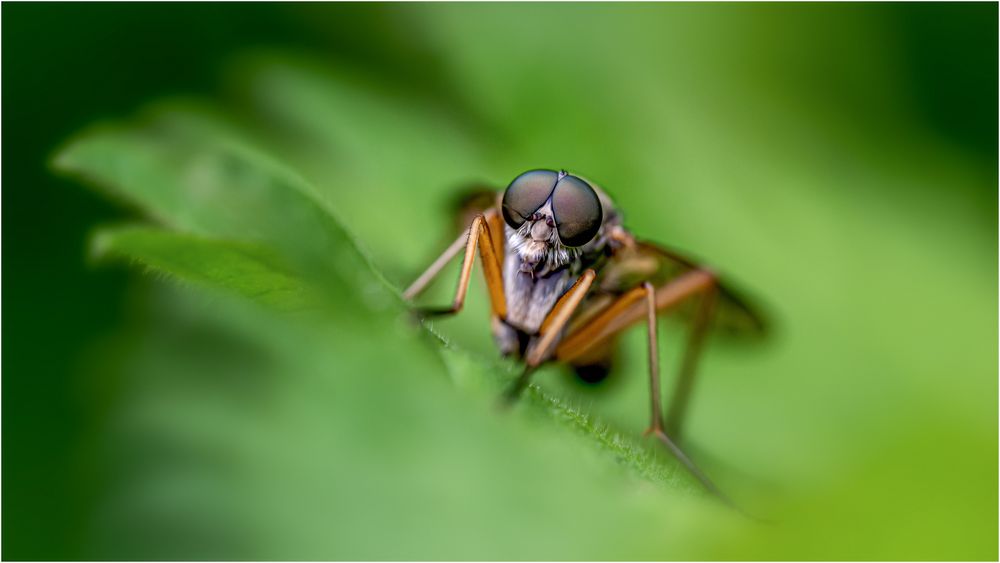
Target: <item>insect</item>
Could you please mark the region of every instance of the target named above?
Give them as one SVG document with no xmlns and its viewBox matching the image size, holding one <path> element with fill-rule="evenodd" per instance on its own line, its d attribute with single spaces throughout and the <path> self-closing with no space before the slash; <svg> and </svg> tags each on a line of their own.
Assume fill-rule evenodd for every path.
<svg viewBox="0 0 1000 563">
<path fill-rule="evenodd" d="M 505 396 L 510 400 L 517 399 L 538 367 L 547 362 L 564 362 L 586 380 L 601 379 L 608 371 L 617 336 L 629 326 L 643 321 L 647 328 L 650 400 L 650 422 L 646 434 L 656 437 L 709 491 L 730 502 L 678 445 L 698 359 L 711 321 L 717 329 L 740 333 L 763 333 L 762 316 L 710 269 L 661 246 L 639 240 L 623 227 L 622 215 L 605 192 L 584 178 L 561 171 L 538 169 L 519 174 L 502 193 L 478 192 L 466 200 L 463 211 L 469 226 L 403 293 L 412 302 L 455 256 L 465 251 L 453 304 L 442 308 L 417 308 L 421 316 L 452 315 L 462 311 L 476 253 L 480 255 L 490 300 L 492 334 L 501 354 L 523 360 L 524 370 Z M 674 311 L 690 322 L 689 336 L 669 409 L 664 417 L 661 401 L 656 315 Z"/>
</svg>

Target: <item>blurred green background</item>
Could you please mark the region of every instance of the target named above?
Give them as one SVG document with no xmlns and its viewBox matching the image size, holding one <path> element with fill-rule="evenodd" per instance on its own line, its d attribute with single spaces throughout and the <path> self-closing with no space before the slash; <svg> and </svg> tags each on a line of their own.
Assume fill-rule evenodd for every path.
<svg viewBox="0 0 1000 563">
<path fill-rule="evenodd" d="M 3 5 L 4 212 L 3 549 L 4 559 L 155 558 L 997 559 L 997 6 L 992 4 L 145 5 Z M 493 411 L 493 396 L 511 366 L 493 363 L 482 285 L 477 278 L 464 316 L 435 325 L 450 347 L 409 328 L 379 278 L 405 285 L 452 235 L 448 204 L 470 181 L 499 186 L 532 167 L 568 168 L 595 180 L 617 199 L 633 232 L 695 254 L 727 273 L 770 312 L 776 329 L 766 343 L 713 342 L 703 365 L 687 439 L 690 451 L 741 504 L 775 522 L 760 526 L 716 505 L 668 458 L 638 438 L 645 422 L 642 332 L 626 334 L 617 375 L 599 388 L 581 387 L 555 368 L 539 374 L 545 395 L 505 417 Z M 92 244 L 94 226 L 151 216 L 165 231 L 107 231 Z M 286 309 L 320 303 L 308 319 L 248 307 L 232 290 Z M 668 369 L 679 354 L 680 327 L 667 326 L 661 342 Z M 94 254 L 138 260 L 162 272 L 152 276 L 124 261 L 86 260 Z M 334 212 L 331 220 L 295 195 L 302 191 Z M 452 273 L 430 298 L 447 299 Z M 355 237 L 375 268 L 352 250 Z"/>
</svg>

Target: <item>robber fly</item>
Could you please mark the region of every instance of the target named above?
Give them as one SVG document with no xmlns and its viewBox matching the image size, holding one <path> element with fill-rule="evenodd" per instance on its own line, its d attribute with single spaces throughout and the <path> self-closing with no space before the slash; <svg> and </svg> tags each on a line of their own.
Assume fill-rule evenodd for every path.
<svg viewBox="0 0 1000 563">
<path fill-rule="evenodd" d="M 524 390 L 537 366 L 553 361 L 567 363 L 585 380 L 601 379 L 608 372 L 617 334 L 640 320 L 647 326 L 650 388 L 650 424 L 646 434 L 654 436 L 710 491 L 729 501 L 677 445 L 700 351 L 711 320 L 720 329 L 745 333 L 762 333 L 762 317 L 706 267 L 662 247 L 637 239 L 623 227 L 622 216 L 605 192 L 587 180 L 567 172 L 539 169 L 522 173 L 500 194 L 493 192 L 475 194 L 464 201 L 468 228 L 404 293 L 405 299 L 414 300 L 454 257 L 465 250 L 455 299 L 450 307 L 417 309 L 423 317 L 457 314 L 463 307 L 474 261 L 478 249 L 489 292 L 493 338 L 503 355 L 522 360 L 526 368 L 505 396 L 512 401 Z M 668 414 L 662 415 L 656 315 L 675 310 L 690 322 L 690 331 Z"/>
</svg>

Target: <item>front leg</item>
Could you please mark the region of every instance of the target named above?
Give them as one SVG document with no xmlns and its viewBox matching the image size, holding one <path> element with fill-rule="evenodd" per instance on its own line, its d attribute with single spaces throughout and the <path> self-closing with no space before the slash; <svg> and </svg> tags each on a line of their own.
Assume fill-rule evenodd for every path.
<svg viewBox="0 0 1000 563">
<path fill-rule="evenodd" d="M 543 322 L 537 339 L 528 349 L 525 356 L 525 368 L 522 374 L 505 395 L 509 404 L 517 399 L 530 380 L 535 369 L 551 356 L 556 340 L 588 292 L 596 276 L 596 272 L 592 269 L 587 269 L 574 284 L 556 303 Z"/>
<path fill-rule="evenodd" d="M 454 299 L 451 306 L 443 308 L 417 308 L 418 313 L 424 316 L 442 316 L 455 314 L 461 311 L 465 300 L 477 249 L 482 258 L 484 274 L 490 295 L 492 314 L 495 318 L 501 319 L 506 317 L 506 302 L 500 263 L 489 219 L 494 219 L 498 216 L 495 210 L 491 210 L 485 214 L 477 215 L 473 220 L 468 233 L 458 238 L 403 294 L 404 298 L 411 300 L 416 297 L 459 251 L 462 247 L 462 238 L 466 236 L 464 257 Z"/>
</svg>

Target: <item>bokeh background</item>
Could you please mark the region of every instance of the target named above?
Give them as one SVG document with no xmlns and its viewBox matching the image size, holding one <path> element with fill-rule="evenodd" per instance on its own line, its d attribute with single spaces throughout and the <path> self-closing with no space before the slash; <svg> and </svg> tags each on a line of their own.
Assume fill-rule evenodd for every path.
<svg viewBox="0 0 1000 563">
<path fill-rule="evenodd" d="M 141 558 L 997 559 L 997 6 L 993 4 L 124 5 L 8 4 L 3 5 L 3 322 L 3 558 L 8 559 Z M 498 187 L 532 166 L 566 168 L 594 179 L 616 198 L 636 234 L 693 253 L 728 275 L 770 314 L 773 331 L 763 342 L 712 341 L 696 392 L 685 446 L 743 507 L 769 520 L 765 525 L 718 506 L 672 460 L 638 437 L 645 423 L 642 333 L 626 334 L 615 376 L 599 387 L 583 387 L 556 368 L 540 373 L 541 392 L 507 416 L 492 408 L 495 392 L 514 369 L 492 357 L 482 284 L 477 278 L 464 316 L 433 326 L 449 346 L 406 323 L 391 288 L 408 282 L 455 233 L 448 207 L 470 182 Z M 683 331 L 667 324 L 661 343 L 667 369 L 675 364 Z M 333 215 L 313 217 L 293 193 L 307 193 Z M 147 218 L 158 230 L 94 228 Z M 428 299 L 447 300 L 453 271 Z"/>
</svg>

